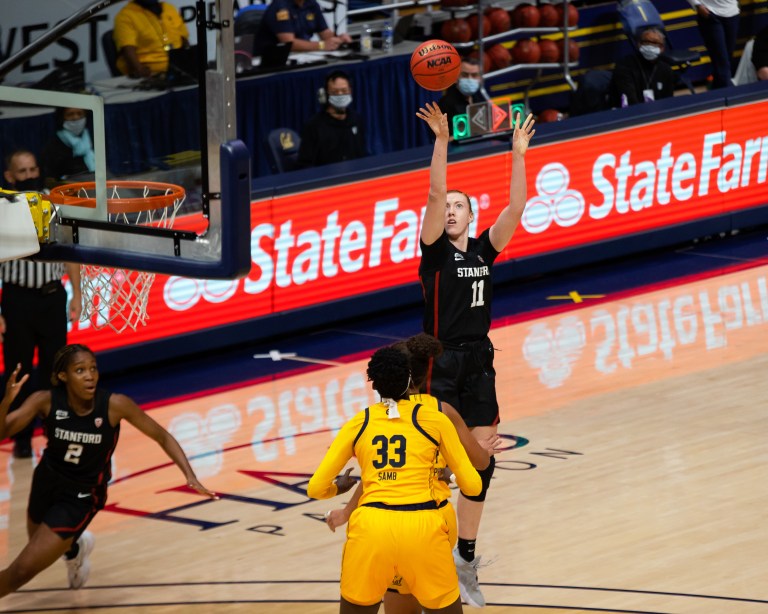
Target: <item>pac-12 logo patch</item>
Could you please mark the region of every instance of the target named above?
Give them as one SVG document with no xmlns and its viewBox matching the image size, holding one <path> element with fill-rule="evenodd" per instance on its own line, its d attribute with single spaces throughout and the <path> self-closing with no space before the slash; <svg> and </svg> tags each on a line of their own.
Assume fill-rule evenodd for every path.
<svg viewBox="0 0 768 614">
<path fill-rule="evenodd" d="M 94 423 L 96 427 L 96 428 L 100 428 L 103 422 L 103 419 L 100 417 L 98 417 L 94 419 Z"/>
</svg>

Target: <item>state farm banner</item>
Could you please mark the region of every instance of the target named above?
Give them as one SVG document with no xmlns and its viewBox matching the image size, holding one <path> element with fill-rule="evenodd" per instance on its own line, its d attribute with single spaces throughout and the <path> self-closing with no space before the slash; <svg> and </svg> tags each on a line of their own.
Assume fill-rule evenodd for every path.
<svg viewBox="0 0 768 614">
<path fill-rule="evenodd" d="M 768 166 L 768 124 L 754 120 L 767 114 L 767 101 L 531 148 L 527 156 L 528 200 L 522 224 L 498 262 L 588 244 L 765 204 Z M 206 281 L 158 275 L 149 297 L 147 326 L 119 337 L 108 329 L 96 331 L 92 322 L 80 322 L 70 338 L 99 349 L 143 342 L 308 307 L 417 282 L 419 229 L 428 190 L 428 168 L 421 169 L 252 203 L 252 268 L 247 278 L 229 281 Z M 448 185 L 471 194 L 476 217 L 473 233 L 488 227 L 507 203 L 512 156 L 503 153 L 450 164 Z"/>
</svg>

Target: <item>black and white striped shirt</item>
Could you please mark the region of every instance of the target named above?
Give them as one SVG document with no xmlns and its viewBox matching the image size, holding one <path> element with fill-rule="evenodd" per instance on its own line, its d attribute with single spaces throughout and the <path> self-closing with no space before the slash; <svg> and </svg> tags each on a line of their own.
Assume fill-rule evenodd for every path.
<svg viewBox="0 0 768 614">
<path fill-rule="evenodd" d="M 3 283 L 9 283 L 28 288 L 39 288 L 52 281 L 59 280 L 62 278 L 65 272 L 65 265 L 60 262 L 34 262 L 30 260 L 21 259 L 0 262 L 0 278 Z"/>
</svg>

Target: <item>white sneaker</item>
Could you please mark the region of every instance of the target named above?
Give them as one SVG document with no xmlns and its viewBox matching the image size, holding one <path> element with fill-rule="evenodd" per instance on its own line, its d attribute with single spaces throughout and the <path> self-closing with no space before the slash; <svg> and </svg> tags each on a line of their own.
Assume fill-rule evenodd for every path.
<svg viewBox="0 0 768 614">
<path fill-rule="evenodd" d="M 69 586 L 73 589 L 78 589 L 85 585 L 90 573 L 90 568 L 89 555 L 94 548 L 95 538 L 93 534 L 88 531 L 84 531 L 77 541 L 79 548 L 78 555 L 74 558 L 70 560 L 65 560 L 68 572 Z"/>
<path fill-rule="evenodd" d="M 485 599 L 480 589 L 477 574 L 477 569 L 479 568 L 481 557 L 477 556 L 470 562 L 466 561 L 459 553 L 458 548 L 454 548 L 453 553 L 454 561 L 456 566 L 459 582 L 460 593 L 463 600 L 467 605 L 477 608 L 481 608 L 485 606 Z"/>
</svg>

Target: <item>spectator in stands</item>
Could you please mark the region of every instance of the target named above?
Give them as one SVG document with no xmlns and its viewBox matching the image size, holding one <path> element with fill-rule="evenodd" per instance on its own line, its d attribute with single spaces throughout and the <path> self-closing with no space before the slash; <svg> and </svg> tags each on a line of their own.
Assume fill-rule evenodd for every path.
<svg viewBox="0 0 768 614">
<path fill-rule="evenodd" d="M 756 71 L 758 80 L 768 80 L 768 27 L 765 27 L 756 35 L 753 46 L 752 53 L 752 62 Z"/>
<path fill-rule="evenodd" d="M 168 51 L 173 48 L 188 47 L 189 33 L 176 7 L 169 3 L 156 0 L 132 0 L 119 11 L 115 18 L 113 35 L 118 53 L 117 67 L 122 73 L 133 77 L 144 78 L 154 74 L 168 71 Z"/>
<path fill-rule="evenodd" d="M 460 70 L 458 81 L 448 88 L 438 103 L 440 110 L 447 114 L 449 131 L 453 134 L 453 119 L 456 115 L 465 114 L 467 105 L 487 101 L 481 89 L 482 83 L 482 77 L 478 60 L 474 58 L 462 58 Z"/>
<path fill-rule="evenodd" d="M 671 67 L 659 59 L 665 45 L 665 35 L 659 28 L 651 27 L 639 32 L 637 43 L 638 51 L 622 59 L 617 62 L 611 79 L 610 88 L 611 105 L 619 107 L 652 101 L 674 96 L 674 77 Z"/>
<path fill-rule="evenodd" d="M 80 174 L 95 172 L 95 155 L 90 134 L 87 125 L 86 111 L 78 108 L 65 108 L 61 107 L 56 109 L 56 117 L 58 129 L 55 136 L 47 143 L 42 153 L 43 169 L 46 183 L 54 185 L 67 177 Z"/>
<path fill-rule="evenodd" d="M 5 161 L 4 182 L 6 187 L 11 190 L 20 191 L 40 191 L 44 188 L 44 184 L 36 158 L 32 152 L 22 149 L 18 149 L 7 156 Z"/>
<path fill-rule="evenodd" d="M 330 51 L 338 49 L 341 43 L 351 43 L 351 37 L 347 34 L 336 35 L 328 26 L 317 0 L 273 0 L 266 10 L 257 37 L 259 49 L 281 43 L 291 43 L 291 51 L 300 52 L 323 50 Z M 319 37 L 319 41 L 310 40 L 316 33 Z"/>
<path fill-rule="evenodd" d="M 687 0 L 696 12 L 698 25 L 710 58 L 713 74 L 712 89 L 731 86 L 732 70 L 731 63 L 735 47 L 739 24 L 739 0 Z"/>
<path fill-rule="evenodd" d="M 326 78 L 324 91 L 326 100 L 324 109 L 309 120 L 302 129 L 298 160 L 299 167 L 311 167 L 360 158 L 368 156 L 363 117 L 350 107 L 352 100 L 352 89 L 349 77 L 345 72 L 336 70 L 330 73 Z"/>
</svg>

